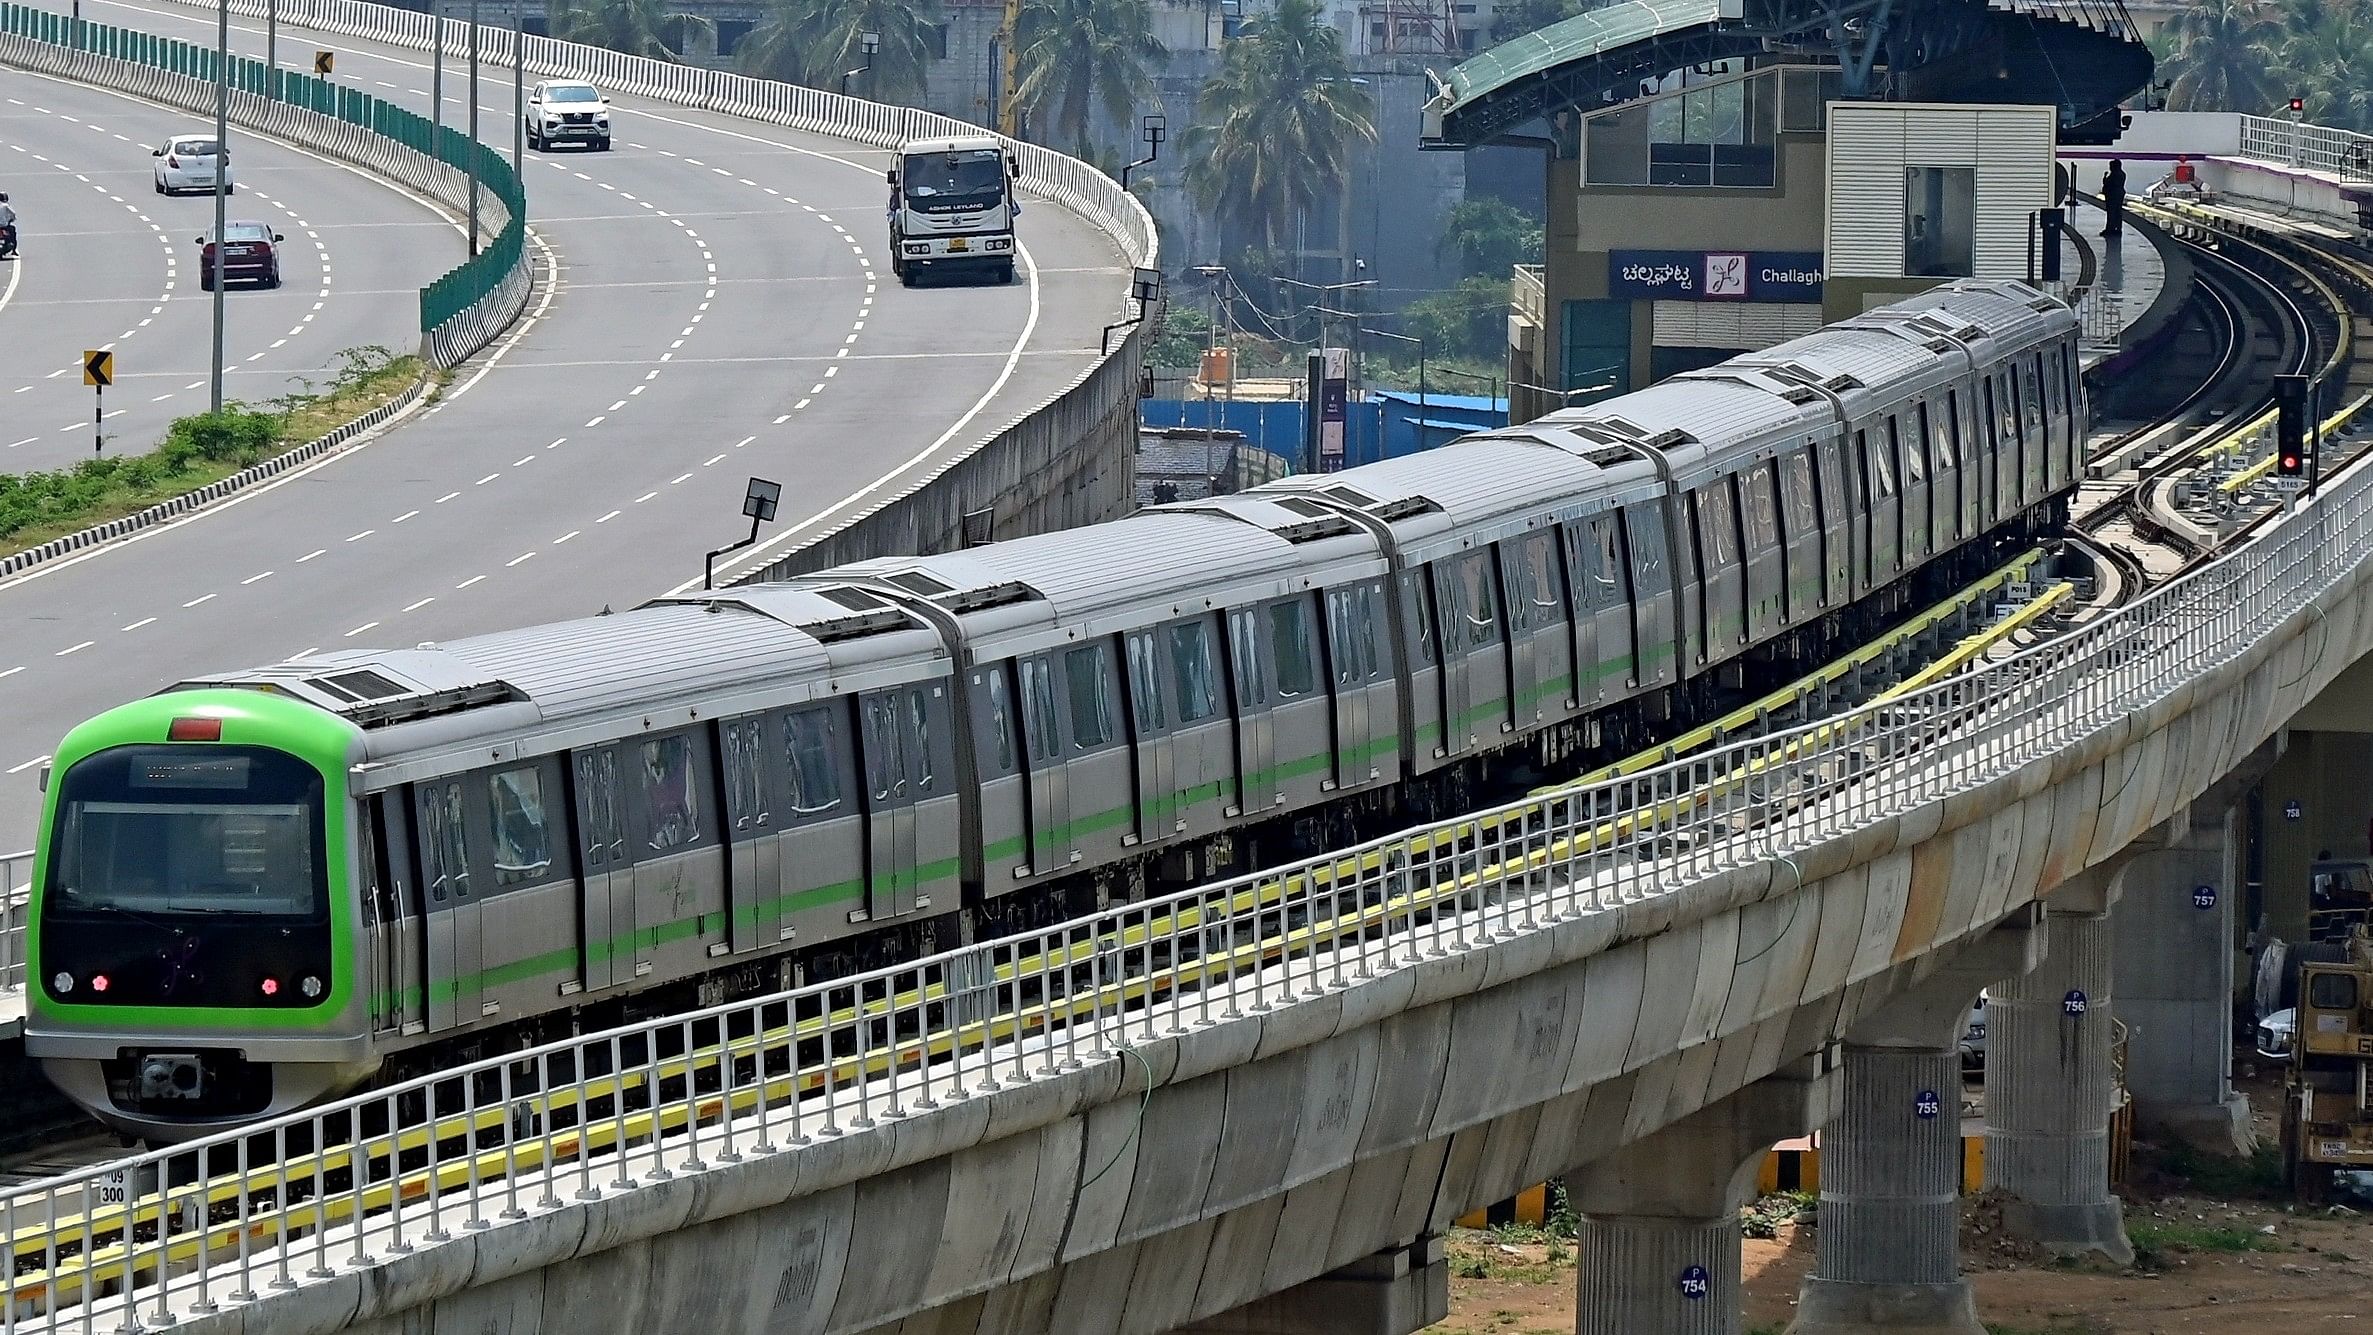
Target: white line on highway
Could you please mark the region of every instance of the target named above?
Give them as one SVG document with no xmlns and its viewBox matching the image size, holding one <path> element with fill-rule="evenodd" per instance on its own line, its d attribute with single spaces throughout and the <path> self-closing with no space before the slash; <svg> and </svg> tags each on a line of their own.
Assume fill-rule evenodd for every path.
<svg viewBox="0 0 2373 1335">
<path fill-rule="evenodd" d="M 20 665 L 0 672 L 0 679 L 15 675 L 26 670 L 24 666 Z"/>
<path fill-rule="evenodd" d="M 382 624 L 376 620 L 357 627 L 345 633 L 345 637 L 350 638 L 370 630 Z"/>
<path fill-rule="evenodd" d="M 251 585 L 271 576 L 276 572 L 270 571 L 265 571 L 241 581 L 242 586 Z"/>
<path fill-rule="evenodd" d="M 351 543 L 372 535 L 377 531 L 374 529 L 365 529 L 345 539 L 346 542 Z"/>
<path fill-rule="evenodd" d="M 756 441 L 757 437 L 755 435 L 744 438 L 733 447 L 737 449 L 745 447 L 749 444 Z"/>
<path fill-rule="evenodd" d="M 434 503 L 438 504 L 442 504 L 451 500 L 462 494 L 458 491 L 452 491 L 438 498 Z"/>
<path fill-rule="evenodd" d="M 455 586 L 457 590 L 466 589 L 477 583 L 482 581 L 487 577 L 482 574 L 471 577 Z"/>
<path fill-rule="evenodd" d="M 51 759 L 51 755 L 46 754 L 10 768 L 7 773 L 13 775 L 42 764 Z"/>
<path fill-rule="evenodd" d="M 217 594 L 209 593 L 181 604 L 184 609 L 192 608 L 215 598 Z"/>
<path fill-rule="evenodd" d="M 536 455 L 530 454 L 522 457 L 514 462 L 513 468 L 527 465 L 535 461 Z"/>
<path fill-rule="evenodd" d="M 153 615 L 119 628 L 123 633 L 137 630 L 155 622 L 158 618 Z"/>
<path fill-rule="evenodd" d="M 704 462 L 703 466 L 708 467 L 713 466 L 727 457 L 725 454 L 721 453 Z"/>
<path fill-rule="evenodd" d="M 634 503 L 639 504 L 646 502 L 654 498 L 659 494 L 655 491 L 645 493 L 637 498 Z"/>
<path fill-rule="evenodd" d="M 409 613 L 427 605 L 435 600 L 434 596 L 423 598 L 401 609 L 404 613 Z"/>
<path fill-rule="evenodd" d="M 605 420 L 607 415 L 598 415 L 591 419 L 585 424 L 588 429 L 599 425 Z"/>
<path fill-rule="evenodd" d="M 420 512 L 417 508 L 396 517 L 390 523 L 400 523 L 405 522 L 411 518 L 417 516 Z"/>
<path fill-rule="evenodd" d="M 670 485 L 677 485 L 689 479 L 694 475 L 690 472 L 686 472 L 671 480 Z"/>
<path fill-rule="evenodd" d="M 582 530 L 572 530 L 567 533 L 554 540 L 554 546 L 569 541 L 580 534 Z"/>
<path fill-rule="evenodd" d="M 474 485 L 483 486 L 499 477 L 501 473 L 497 472 L 488 474 L 478 480 Z"/>
<path fill-rule="evenodd" d="M 614 509 L 599 518 L 596 523 L 605 523 L 619 516 L 623 511 Z"/>
<path fill-rule="evenodd" d="M 535 551 L 530 551 L 517 557 L 506 563 L 506 568 L 514 567 L 530 559 L 537 554 Z"/>
<path fill-rule="evenodd" d="M 92 646 L 96 641 L 86 640 L 70 647 L 56 652 L 53 656 L 62 657 L 70 655 Z"/>
<path fill-rule="evenodd" d="M 298 563 L 302 563 L 307 562 L 325 553 L 327 548 L 316 549 L 302 557 L 298 558 Z"/>
</svg>

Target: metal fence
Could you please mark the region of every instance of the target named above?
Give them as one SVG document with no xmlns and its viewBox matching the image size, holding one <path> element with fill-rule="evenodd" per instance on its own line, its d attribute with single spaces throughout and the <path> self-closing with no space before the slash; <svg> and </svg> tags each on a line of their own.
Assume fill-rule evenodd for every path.
<svg viewBox="0 0 2373 1335">
<path fill-rule="evenodd" d="M 28 851 L 0 855 L 0 994 L 23 991 L 24 982 L 26 924 L 33 853 Z"/>
<path fill-rule="evenodd" d="M 2241 117 L 2240 151 L 2244 156 L 2272 162 L 2334 173 L 2345 180 L 2373 180 L 2373 135 L 2282 118 L 2245 115 Z"/>
<path fill-rule="evenodd" d="M 2359 471 L 2226 558 L 2079 629 L 1962 676 L 1794 729 L 1369 843 L 1358 848 L 870 973 L 480 1061 L 242 1130 L 0 1195 L 0 1223 L 16 1251 L 4 1298 L 21 1331 L 77 1322 L 130 1330 L 272 1291 L 305 1287 L 453 1236 L 723 1164 L 874 1132 L 909 1116 L 1122 1056 L 1130 1046 L 1310 997 L 1485 941 L 1508 940 L 1561 920 L 1679 895 L 1719 874 L 1764 868 L 2083 744 L 2251 650 L 2373 555 L 2373 471 Z"/>
<path fill-rule="evenodd" d="M 128 92 L 192 111 L 212 112 L 219 76 L 228 80 L 231 121 L 366 166 L 458 209 L 467 207 L 471 177 L 481 182 L 492 240 L 482 251 L 420 290 L 421 355 L 438 366 L 450 366 L 479 349 L 516 316 L 528 295 L 524 189 L 512 166 L 491 150 L 449 129 L 433 141 L 428 118 L 351 88 L 235 55 L 224 68 L 215 49 L 12 3 L 0 3 L 0 60 Z"/>
</svg>

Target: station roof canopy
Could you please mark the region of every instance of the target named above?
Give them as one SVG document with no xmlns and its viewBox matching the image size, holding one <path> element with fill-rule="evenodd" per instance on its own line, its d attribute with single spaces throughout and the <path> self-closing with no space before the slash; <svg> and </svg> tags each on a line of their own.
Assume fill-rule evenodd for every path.
<svg viewBox="0 0 2373 1335">
<path fill-rule="evenodd" d="M 1569 109 L 1593 110 L 1637 99 L 1642 82 L 1705 63 L 1765 54 L 1834 57 L 1847 72 L 1849 93 L 1876 61 L 1919 86 L 1919 100 L 2057 104 L 2064 142 L 2107 142 L 2116 135 L 2116 108 L 2147 85 L 2154 65 L 2120 0 L 1620 0 L 1492 47 L 1437 77 L 1423 135 L 1429 147 L 1458 148 L 1492 142 L 1530 122 Z"/>
</svg>

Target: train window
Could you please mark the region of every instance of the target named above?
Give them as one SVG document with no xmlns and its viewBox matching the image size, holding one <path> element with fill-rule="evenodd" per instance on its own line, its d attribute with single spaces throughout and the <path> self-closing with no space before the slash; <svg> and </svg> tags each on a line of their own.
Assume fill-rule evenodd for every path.
<svg viewBox="0 0 2373 1335">
<path fill-rule="evenodd" d="M 1129 705 L 1135 731 L 1141 736 L 1157 732 L 1166 727 L 1163 705 L 1160 693 L 1155 649 L 1151 635 L 1143 633 L 1134 633 L 1125 637 L 1124 644 L 1129 677 Z"/>
<path fill-rule="evenodd" d="M 1868 454 L 1871 476 L 1875 485 L 1874 498 L 1882 500 L 1894 497 L 1898 490 L 1898 478 L 1895 452 L 1889 439 L 1883 436 L 1872 442 L 1877 447 Z M 1866 433 L 1857 432 L 1857 442 L 1862 445 Z"/>
<path fill-rule="evenodd" d="M 1473 552 L 1457 560 L 1453 566 L 1450 584 L 1453 595 L 1450 606 L 1443 609 L 1445 624 L 1445 644 L 1462 652 L 1491 646 L 1499 640 L 1495 581 L 1487 552 Z"/>
<path fill-rule="evenodd" d="M 1179 722 L 1183 725 L 1211 717 L 1219 709 L 1208 623 L 1199 620 L 1169 626 L 1169 647 Z"/>
<path fill-rule="evenodd" d="M 1635 505 L 1621 512 L 1622 533 L 1621 546 L 1632 575 L 1632 590 L 1638 597 L 1652 597 L 1671 591 L 1671 573 L 1666 569 L 1665 550 L 1668 541 L 1664 516 L 1658 505 Z"/>
<path fill-rule="evenodd" d="M 497 886 L 521 885 L 538 880 L 551 868 L 552 856 L 541 767 L 529 766 L 496 773 L 487 778 L 493 847 L 493 869 Z"/>
<path fill-rule="evenodd" d="M 1114 713 L 1106 647 L 1100 643 L 1069 650 L 1065 656 L 1065 671 L 1068 687 L 1073 748 L 1083 751 L 1104 745 L 1114 734 Z"/>
<path fill-rule="evenodd" d="M 986 705 L 986 722 L 990 732 L 989 742 L 993 750 L 996 773 L 1009 774 L 1015 770 L 1015 750 L 1012 711 L 1006 672 L 1003 664 L 988 669 L 981 677 L 982 695 Z"/>
<path fill-rule="evenodd" d="M 1429 606 L 1429 586 L 1423 575 L 1404 577 L 1403 587 L 1405 624 L 1413 631 L 1415 639 L 1412 648 L 1413 668 L 1432 667 L 1436 663 L 1435 640 L 1435 624 Z"/>
<path fill-rule="evenodd" d="M 928 793 L 935 784 L 936 767 L 929 704 L 925 692 L 918 688 L 905 692 L 906 707 L 904 712 L 907 729 L 907 772 L 918 790 Z"/>
<path fill-rule="evenodd" d="M 1266 675 L 1262 670 L 1260 637 L 1255 624 L 1255 612 L 1250 609 L 1237 609 L 1228 614 L 1230 669 L 1236 700 L 1242 711 L 1257 708 L 1267 702 Z"/>
<path fill-rule="evenodd" d="M 1569 576 L 1580 610 L 1592 613 L 1618 605 L 1623 601 L 1620 580 L 1623 574 L 1614 515 L 1601 515 L 1565 527 Z"/>
<path fill-rule="evenodd" d="M 1326 612 L 1331 664 L 1335 680 L 1339 685 L 1352 686 L 1367 680 L 1375 671 L 1374 629 L 1369 589 L 1363 588 L 1329 590 L 1326 594 Z"/>
<path fill-rule="evenodd" d="M 769 811 L 766 793 L 762 719 L 749 718 L 724 722 L 717 729 L 722 749 L 727 813 L 737 829 L 751 828 L 753 816 L 762 817 Z"/>
<path fill-rule="evenodd" d="M 418 788 L 423 879 L 433 902 L 443 902 L 450 896 L 467 895 L 469 877 L 462 792 L 460 782 L 440 782 Z"/>
<path fill-rule="evenodd" d="M 1888 435 L 1894 451 L 1901 460 L 1902 476 L 1906 486 L 1919 485 L 1926 481 L 1928 471 L 1926 459 L 1926 450 L 1921 433 L 1902 434 L 1899 429 L 1899 419 L 1892 416 L 1888 420 Z M 1921 413 L 1925 415 L 1925 404 L 1920 406 Z"/>
<path fill-rule="evenodd" d="M 1281 698 L 1292 698 L 1309 694 L 1316 690 L 1318 678 L 1305 601 L 1298 598 L 1273 604 L 1268 609 L 1271 650 L 1276 667 L 1276 687 Z"/>
<path fill-rule="evenodd" d="M 905 781 L 902 752 L 903 736 L 894 701 L 884 694 L 861 697 L 863 752 L 868 790 L 876 802 L 891 802 L 903 794 Z"/>
<path fill-rule="evenodd" d="M 814 708 L 790 713 L 784 717 L 785 756 L 791 809 L 803 815 L 829 811 L 841 802 L 836 716 L 831 708 Z"/>
<path fill-rule="evenodd" d="M 1783 529 L 1777 498 L 1776 463 L 1767 460 L 1743 474 L 1741 484 L 1747 524 L 1757 547 L 1777 546 L 1782 541 Z"/>
<path fill-rule="evenodd" d="M 1053 681 L 1053 668 L 1045 658 L 1021 659 L 1021 691 L 1024 714 L 1026 750 L 1034 759 L 1043 762 L 1059 759 L 1061 747 Z"/>
<path fill-rule="evenodd" d="M 1377 606 L 1381 590 L 1380 584 L 1360 587 L 1350 595 L 1349 604 L 1355 629 L 1354 638 L 1359 648 L 1362 680 L 1372 679 L 1382 675 L 1384 670 L 1379 642 L 1377 619 Z"/>
<path fill-rule="evenodd" d="M 1734 482 L 1733 478 L 1723 478 L 1698 492 L 1703 522 L 1702 539 L 1709 539 L 1708 560 L 1716 569 L 1728 569 L 1738 561 L 1738 533 L 1732 493 Z"/>
<path fill-rule="evenodd" d="M 1790 541 L 1798 541 L 1813 534 L 1818 528 L 1812 479 L 1809 469 L 1810 452 L 1785 461 L 1789 465 L 1778 472 L 1785 521 L 1785 532 Z"/>
<path fill-rule="evenodd" d="M 1563 600 L 1560 594 L 1554 537 L 1545 531 L 1529 535 L 1519 544 L 1523 552 L 1522 567 L 1527 578 L 1526 586 L 1519 591 L 1522 602 L 1529 604 L 1530 612 L 1524 617 L 1527 627 L 1545 626 L 1562 619 Z"/>
<path fill-rule="evenodd" d="M 1954 411 L 1950 391 L 1946 410 L 1940 414 L 1931 414 L 1928 403 L 1922 402 L 1918 408 L 1920 433 L 1928 441 L 1933 468 L 1939 472 L 1959 467 L 1956 434 L 1951 428 Z"/>
<path fill-rule="evenodd" d="M 2057 344 L 2056 352 L 2062 387 L 2062 403 L 2073 416 L 2079 396 L 2077 383 L 2072 370 L 2072 360 L 2067 344 Z"/>
<path fill-rule="evenodd" d="M 666 850 L 695 843 L 702 838 L 701 786 L 697 779 L 692 738 L 684 733 L 647 740 L 641 745 L 641 769 L 649 831 L 647 843 L 654 850 Z"/>
</svg>

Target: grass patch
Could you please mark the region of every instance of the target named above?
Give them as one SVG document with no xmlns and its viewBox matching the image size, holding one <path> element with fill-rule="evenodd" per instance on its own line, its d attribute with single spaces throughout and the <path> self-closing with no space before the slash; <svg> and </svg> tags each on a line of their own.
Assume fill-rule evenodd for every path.
<svg viewBox="0 0 2373 1335">
<path fill-rule="evenodd" d="M 262 408 L 229 402 L 222 411 L 175 419 L 158 448 L 144 454 L 95 457 L 66 469 L 0 476 L 0 555 L 21 551 L 90 526 L 128 515 L 200 488 L 323 435 L 397 397 L 420 376 L 422 365 L 417 357 L 396 355 L 375 346 L 341 352 L 339 368 L 327 385 L 304 381 L 303 388 Z"/>
<path fill-rule="evenodd" d="M 2276 1250 L 2278 1243 L 2246 1225 L 2215 1225 L 2174 1221 L 2146 1220 L 2128 1220 L 2127 1233 L 2135 1252 L 2136 1265 L 2145 1268 L 2159 1268 L 2173 1255 L 2180 1253 L 2236 1253 Z"/>
<path fill-rule="evenodd" d="M 2221 1199 L 2246 1198 L 2287 1199 L 2289 1188 L 2279 1146 L 2259 1145 L 2250 1158 L 2244 1159 L 2202 1153 L 2186 1145 L 2174 1144 L 2160 1152 L 2156 1166 L 2167 1175 L 2182 1180 L 2193 1192 Z"/>
</svg>

